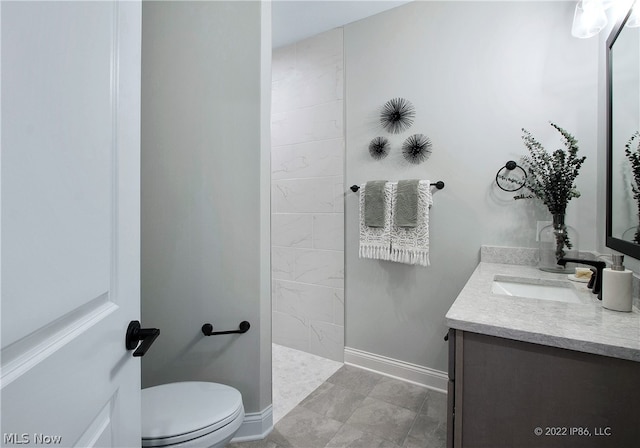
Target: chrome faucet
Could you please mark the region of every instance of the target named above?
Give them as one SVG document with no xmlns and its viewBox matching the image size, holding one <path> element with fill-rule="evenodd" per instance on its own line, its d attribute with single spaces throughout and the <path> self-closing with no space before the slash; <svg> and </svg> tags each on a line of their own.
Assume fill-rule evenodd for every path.
<svg viewBox="0 0 640 448">
<path fill-rule="evenodd" d="M 557 261 L 558 265 L 566 266 L 566 263 L 569 262 L 587 265 L 595 267 L 595 271 L 593 274 L 594 279 L 593 280 L 592 292 L 598 295 L 598 299 L 602 301 L 602 278 L 603 270 L 606 266 L 606 263 L 602 261 L 571 258 L 562 258 Z"/>
</svg>

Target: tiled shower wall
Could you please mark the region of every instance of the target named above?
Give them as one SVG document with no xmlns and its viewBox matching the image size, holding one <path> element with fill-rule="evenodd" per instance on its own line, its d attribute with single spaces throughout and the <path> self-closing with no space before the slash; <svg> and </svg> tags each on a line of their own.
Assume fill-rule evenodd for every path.
<svg viewBox="0 0 640 448">
<path fill-rule="evenodd" d="M 273 342 L 339 361 L 343 361 L 344 341 L 344 203 L 343 32 L 341 28 L 274 50 L 272 66 L 272 252 Z"/>
</svg>

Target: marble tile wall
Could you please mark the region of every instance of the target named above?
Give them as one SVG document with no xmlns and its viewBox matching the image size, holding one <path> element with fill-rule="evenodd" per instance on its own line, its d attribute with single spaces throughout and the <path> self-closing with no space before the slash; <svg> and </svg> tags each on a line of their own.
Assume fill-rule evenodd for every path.
<svg viewBox="0 0 640 448">
<path fill-rule="evenodd" d="M 272 266 L 273 342 L 281 345 L 339 361 L 343 361 L 344 341 L 344 181 L 343 56 L 343 29 L 336 29 L 274 51 L 272 65 L 272 156 L 271 161 L 272 183 Z"/>
<path fill-rule="evenodd" d="M 498 263 L 533 266 L 537 266 L 539 259 L 539 249 L 526 247 L 507 247 L 482 245 L 480 253 L 480 261 L 491 263 Z M 579 251 L 579 258 L 594 260 L 598 258 L 599 254 L 591 251 Z"/>
</svg>

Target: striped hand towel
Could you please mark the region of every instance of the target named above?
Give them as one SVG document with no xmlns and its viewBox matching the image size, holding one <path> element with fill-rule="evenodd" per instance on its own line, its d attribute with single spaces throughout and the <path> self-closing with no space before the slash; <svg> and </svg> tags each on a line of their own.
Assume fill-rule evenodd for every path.
<svg viewBox="0 0 640 448">
<path fill-rule="evenodd" d="M 398 226 L 392 223 L 390 230 L 391 247 L 389 260 L 414 265 L 429 266 L 429 209 L 433 203 L 430 185 L 430 181 L 426 180 L 420 180 L 418 186 L 417 221 L 415 227 L 404 227 Z M 393 205 L 396 201 L 397 185 L 392 184 L 391 199 Z"/>
<path fill-rule="evenodd" d="M 367 184 L 360 185 L 359 206 L 359 258 L 365 258 L 385 260 L 390 260 L 392 215 L 392 183 L 386 182 L 383 189 L 384 211 L 384 225 L 380 227 L 370 227 L 365 224 L 365 201 Z"/>
</svg>

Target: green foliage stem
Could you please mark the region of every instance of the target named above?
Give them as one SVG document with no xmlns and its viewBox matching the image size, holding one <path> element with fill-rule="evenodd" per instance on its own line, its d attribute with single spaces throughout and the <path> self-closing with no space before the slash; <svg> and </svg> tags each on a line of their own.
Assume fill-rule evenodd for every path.
<svg viewBox="0 0 640 448">
<path fill-rule="evenodd" d="M 530 132 L 523 128 L 523 141 L 530 154 L 522 157 L 520 164 L 528 175 L 523 179 L 515 179 L 508 176 L 501 176 L 506 181 L 523 186 L 527 192 L 518 194 L 513 197 L 517 200 L 522 199 L 538 198 L 545 204 L 552 215 L 565 214 L 568 203 L 571 199 L 580 197 L 580 193 L 575 186 L 575 180 L 587 156 L 578 157 L 578 141 L 568 132 L 553 122 L 549 124 L 558 131 L 564 139 L 564 149 L 558 149 L 550 153 L 536 140 Z"/>
<path fill-rule="evenodd" d="M 519 180 L 508 176 L 499 176 L 508 182 L 522 186 L 526 192 L 513 196 L 515 200 L 536 198 L 542 201 L 554 217 L 555 240 L 555 257 L 557 261 L 566 255 L 565 248 L 572 249 L 573 245 L 567 232 L 567 228 L 564 224 L 564 217 L 568 203 L 571 199 L 580 197 L 580 192 L 576 189 L 575 180 L 586 157 L 578 157 L 578 141 L 568 132 L 553 122 L 549 124 L 560 133 L 564 140 L 564 149 L 557 149 L 550 154 L 533 136 L 528 130 L 522 129 L 523 134 L 522 138 L 529 154 L 522 157 L 520 164 L 527 176 Z M 640 167 L 640 156 L 638 160 Z"/>
<path fill-rule="evenodd" d="M 631 165 L 634 178 L 634 181 L 631 185 L 634 198 L 638 207 L 638 215 L 640 221 L 640 132 L 636 131 L 630 138 L 625 145 L 625 154 Z M 634 238 L 634 242 L 640 244 L 640 226 L 638 226 Z M 635 150 L 631 149 L 635 139 L 639 139 Z"/>
</svg>

